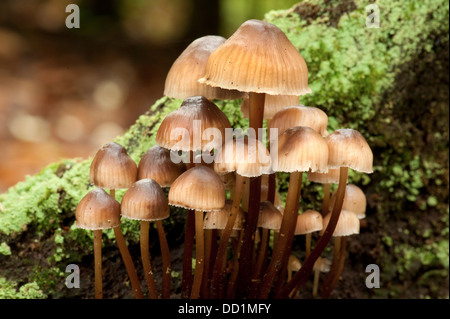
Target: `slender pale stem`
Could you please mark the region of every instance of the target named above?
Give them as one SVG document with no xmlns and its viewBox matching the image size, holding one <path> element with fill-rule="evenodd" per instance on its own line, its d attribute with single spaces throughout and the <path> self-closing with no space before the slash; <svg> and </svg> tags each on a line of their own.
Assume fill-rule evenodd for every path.
<svg viewBox="0 0 450 319">
<path fill-rule="evenodd" d="M 348 174 L 348 167 L 340 167 L 339 185 L 337 190 L 336 201 L 332 210 L 330 219 L 327 227 L 309 256 L 305 261 L 300 270 L 296 273 L 291 281 L 278 293 L 276 297 L 281 298 L 286 298 L 293 289 L 297 289 L 306 283 L 312 271 L 314 264 L 325 248 L 330 240 L 337 224 L 342 208 Z"/>
<path fill-rule="evenodd" d="M 271 261 L 266 272 L 261 286 L 260 287 L 259 298 L 263 299 L 268 298 L 273 283 L 277 275 L 284 266 L 286 258 L 285 257 L 286 252 L 290 251 L 288 247 L 293 238 L 298 213 L 295 208 L 296 208 L 299 200 L 300 192 L 300 187 L 302 179 L 302 172 L 294 172 L 290 174 L 289 187 L 287 197 L 286 204 L 278 239 L 274 247 Z"/>
<path fill-rule="evenodd" d="M 141 257 L 146 281 L 150 298 L 154 299 L 158 299 L 158 294 L 155 280 L 153 274 L 150 255 L 149 250 L 149 235 L 150 221 L 140 221 L 140 243 Z"/>
<path fill-rule="evenodd" d="M 94 247 L 95 281 L 95 299 L 102 299 L 103 297 L 102 278 L 102 231 L 101 229 L 99 230 L 94 230 L 94 236 L 93 241 Z"/>
<path fill-rule="evenodd" d="M 313 290 L 312 294 L 313 294 L 314 297 L 316 297 L 318 292 L 319 281 L 320 271 L 319 269 L 315 269 L 314 272 Z"/>
<path fill-rule="evenodd" d="M 204 244 L 203 221 L 203 211 L 198 211 L 198 209 L 195 213 L 195 231 L 196 253 L 196 261 L 194 277 L 190 298 L 192 299 L 196 299 L 199 297 L 202 280 L 203 275 L 204 263 Z"/>
<path fill-rule="evenodd" d="M 243 190 L 245 186 L 246 182 L 246 178 L 236 173 L 235 194 L 232 205 L 231 212 L 228 218 L 227 223 L 221 237 L 215 263 L 213 269 L 213 275 L 211 287 L 211 298 L 217 298 L 220 287 L 223 283 L 223 276 L 225 275 L 226 269 L 222 269 L 223 259 L 226 259 L 227 254 L 227 247 L 229 239 L 239 211 Z"/>
<path fill-rule="evenodd" d="M 171 266 L 171 259 L 170 252 L 166 236 L 163 225 L 161 220 L 156 220 L 155 223 L 157 227 L 157 230 L 160 243 L 160 247 L 162 258 L 162 299 L 170 299 L 171 279 L 171 275 L 172 271 Z"/>
<path fill-rule="evenodd" d="M 132 259 L 127 246 L 121 230 L 119 226 L 113 228 L 117 244 L 126 268 L 131 284 L 136 299 L 143 299 L 144 297 L 140 285 L 136 270 L 133 263 Z"/>
</svg>

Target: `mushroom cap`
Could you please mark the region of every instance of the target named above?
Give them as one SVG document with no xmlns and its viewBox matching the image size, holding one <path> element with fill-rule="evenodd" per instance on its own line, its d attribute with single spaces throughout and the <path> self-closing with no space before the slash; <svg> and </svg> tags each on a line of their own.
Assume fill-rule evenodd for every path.
<svg viewBox="0 0 450 319">
<path fill-rule="evenodd" d="M 269 201 L 264 201 L 260 203 L 260 207 L 257 225 L 257 227 L 273 230 L 279 230 L 281 226 L 282 219 L 283 217 L 280 211 Z"/>
<path fill-rule="evenodd" d="M 174 62 L 171 67 L 166 77 L 164 91 L 164 95 L 174 98 L 183 99 L 193 96 L 201 95 L 209 99 L 235 99 L 243 97 L 243 93 L 235 90 L 228 90 L 220 88 L 216 88 L 199 83 L 198 79 L 205 74 L 207 61 L 211 53 L 226 40 L 224 37 L 213 35 L 209 35 L 198 38 L 186 47 L 186 48 Z"/>
<path fill-rule="evenodd" d="M 353 212 L 357 215 L 359 219 L 365 218 L 366 207 L 367 203 L 366 202 L 366 197 L 362 189 L 357 186 L 353 184 L 347 184 L 346 186 L 344 198 L 342 208 L 342 210 L 345 210 Z M 331 196 L 330 201 L 330 206 L 330 212 L 336 200 L 337 193 L 336 189 Z"/>
<path fill-rule="evenodd" d="M 120 218 L 121 208 L 119 203 L 101 188 L 95 188 L 90 191 L 82 198 L 77 207 L 75 215 L 76 217 L 76 227 L 91 230 L 100 230 L 113 228 L 120 225 Z"/>
<path fill-rule="evenodd" d="M 342 210 L 339 217 L 336 227 L 333 233 L 333 237 L 348 236 L 355 234 L 359 234 L 360 228 L 360 221 L 355 213 L 346 210 Z M 328 213 L 323 219 L 323 226 L 322 233 L 328 225 L 332 213 Z"/>
<path fill-rule="evenodd" d="M 161 187 L 155 180 L 148 178 L 136 182 L 124 193 L 121 203 L 121 215 L 126 218 L 135 220 L 148 221 L 152 221 L 161 220 L 169 217 L 170 211 L 167 199 Z"/>
<path fill-rule="evenodd" d="M 317 183 L 326 184 L 339 184 L 340 169 L 338 168 L 331 169 L 329 168 L 327 173 L 321 173 L 308 171 L 307 176 L 309 181 Z"/>
<path fill-rule="evenodd" d="M 358 131 L 351 129 L 338 129 L 325 138 L 329 147 L 329 159 L 328 164 L 330 168 L 348 167 L 360 172 L 371 173 L 373 172 L 373 153 L 365 139 Z"/>
<path fill-rule="evenodd" d="M 213 211 L 208 211 L 205 215 L 204 222 L 204 226 L 203 224 L 204 229 L 225 229 L 228 219 L 231 213 L 233 201 L 228 199 L 225 203 L 224 209 Z M 245 215 L 244 217 L 244 212 L 241 207 L 239 207 L 238 214 L 234 223 L 233 230 L 243 230 L 244 221 Z"/>
<path fill-rule="evenodd" d="M 321 272 L 329 272 L 331 267 L 331 260 L 319 256 L 314 264 L 313 269 L 315 271 L 317 270 Z"/>
<path fill-rule="evenodd" d="M 225 188 L 219 176 L 211 169 L 205 166 L 200 165 L 187 170 L 176 179 L 169 190 L 169 205 L 181 207 L 188 209 L 204 211 L 219 210 L 223 208 L 225 204 Z"/>
<path fill-rule="evenodd" d="M 304 59 L 282 31 L 276 26 L 264 21 L 252 19 L 245 22 L 223 43 L 211 54 L 208 60 L 205 75 L 198 81 L 211 86 L 244 92 L 266 93 L 273 95 L 302 95 L 312 92 L 308 86 L 308 70 Z"/>
<path fill-rule="evenodd" d="M 322 230 L 323 226 L 323 220 L 322 215 L 318 212 L 314 210 L 307 210 L 297 216 L 297 222 L 294 234 L 297 235 L 302 235 Z"/>
<path fill-rule="evenodd" d="M 122 189 L 130 187 L 136 180 L 137 176 L 137 165 L 131 158 L 123 146 L 114 142 L 106 143 L 98 150 L 91 163 L 90 168 L 90 180 L 95 186 L 107 189 Z"/>
<path fill-rule="evenodd" d="M 299 95 L 272 95 L 266 94 L 265 98 L 264 107 L 264 112 L 263 119 L 272 119 L 276 113 L 288 106 L 297 105 L 299 101 Z M 249 100 L 248 95 L 243 98 L 242 104 L 241 102 L 240 108 L 244 118 L 249 118 Z"/>
<path fill-rule="evenodd" d="M 225 136 L 225 128 L 232 128 L 229 120 L 225 114 L 212 102 L 202 96 L 193 96 L 185 99 L 179 108 L 167 115 L 161 123 L 156 136 L 156 143 L 161 146 L 167 149 L 180 151 L 194 151 L 199 150 L 210 151 L 215 148 L 219 148 L 223 144 Z"/>
<path fill-rule="evenodd" d="M 240 175 L 246 177 L 256 177 L 265 174 L 270 174 L 271 170 L 271 158 L 269 152 L 264 144 L 260 140 L 250 137 L 244 137 L 246 138 L 230 139 L 227 140 L 218 151 L 215 159 L 214 170 L 219 174 L 225 174 L 231 172 L 235 172 Z"/>
<path fill-rule="evenodd" d="M 289 257 L 288 262 L 288 263 L 290 266 L 292 271 L 299 271 L 302 266 L 301 263 L 297 257 L 291 254 Z"/>
<path fill-rule="evenodd" d="M 170 150 L 164 148 L 157 145 L 152 147 L 142 156 L 138 166 L 138 174 L 137 179 L 140 180 L 150 178 L 154 180 L 162 187 L 169 187 L 177 177 L 186 171 L 186 165 L 182 162 L 176 163 L 171 159 Z"/>
<path fill-rule="evenodd" d="M 323 137 L 311 128 L 307 127 L 293 127 L 283 132 L 274 143 L 273 146 L 278 152 L 271 152 L 272 160 L 272 166 L 274 171 L 279 171 L 291 173 L 296 171 L 305 172 L 309 171 L 326 173 L 328 169 L 328 146 Z"/>
<path fill-rule="evenodd" d="M 321 135 L 324 136 L 327 131 L 328 117 L 326 113 L 317 107 L 313 107 L 300 105 L 298 106 L 289 106 L 284 108 L 276 113 L 272 118 L 270 122 L 269 128 L 278 128 L 278 134 L 282 134 L 286 129 L 297 126 L 303 126 L 311 128 Z"/>
</svg>

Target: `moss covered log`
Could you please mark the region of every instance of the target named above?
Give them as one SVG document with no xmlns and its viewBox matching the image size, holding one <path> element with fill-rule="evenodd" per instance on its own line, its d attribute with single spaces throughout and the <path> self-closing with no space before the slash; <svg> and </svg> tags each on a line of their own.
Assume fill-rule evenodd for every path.
<svg viewBox="0 0 450 319">
<path fill-rule="evenodd" d="M 301 98 L 301 104 L 322 108 L 329 116 L 329 132 L 341 128 L 352 128 L 361 132 L 374 152 L 374 175 L 350 173 L 349 181 L 365 190 L 368 199 L 367 222 L 360 235 L 349 241 L 349 259 L 343 275 L 346 279 L 340 282 L 332 296 L 343 298 L 448 298 L 449 209 L 448 204 L 449 173 L 448 162 L 448 85 L 449 5 L 447 1 L 376 1 L 380 11 L 380 28 L 366 28 L 366 1 L 348 1 L 309 0 L 300 3 L 289 10 L 269 12 L 264 19 L 281 28 L 301 53 L 308 65 L 310 86 L 313 93 Z M 0 287 L 4 298 L 55 298 L 90 297 L 93 277 L 92 234 L 74 227 L 74 213 L 79 200 L 93 187 L 89 182 L 90 159 L 68 159 L 50 165 L 34 176 L 30 176 L 0 196 Z M 155 134 L 162 119 L 180 105 L 181 101 L 162 97 L 123 135 L 114 140 L 125 146 L 132 158 L 137 162 L 147 149 L 154 145 Z M 120 262 L 112 233 L 104 232 L 104 257 L 111 261 L 106 274 L 105 296 L 129 298 L 132 292 L 109 287 L 114 279 L 126 285 L 126 275 Z M 176 261 L 181 251 L 184 211 L 172 210 L 171 219 L 166 221 L 169 241 Z M 228 116 L 233 126 L 245 128 L 249 123 L 240 116 L 239 101 L 215 101 Z M 321 196 L 320 187 L 305 181 L 302 209 L 320 209 Z M 130 251 L 138 256 L 139 224 L 124 219 L 122 230 L 130 245 Z M 379 264 L 381 271 L 381 289 L 365 288 L 365 266 L 372 263 Z M 69 289 L 65 287 L 66 266 L 72 263 L 79 265 L 82 270 L 80 289 Z M 280 174 L 280 190 L 283 199 L 287 188 L 285 176 Z M 179 268 L 174 267 L 173 286 L 176 294 Z M 157 255 L 157 236 L 155 231 L 153 240 Z M 303 244 L 295 240 L 294 251 Z M 119 200 L 124 192 L 117 192 Z"/>
</svg>

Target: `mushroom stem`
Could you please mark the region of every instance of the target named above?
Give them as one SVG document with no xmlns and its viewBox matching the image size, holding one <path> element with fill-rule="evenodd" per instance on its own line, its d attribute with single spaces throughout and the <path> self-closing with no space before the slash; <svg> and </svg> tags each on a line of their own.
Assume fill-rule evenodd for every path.
<svg viewBox="0 0 450 319">
<path fill-rule="evenodd" d="M 202 280 L 204 265 L 204 245 L 203 222 L 203 211 L 195 210 L 195 231 L 196 253 L 196 261 L 194 277 L 190 298 L 192 299 L 196 299 L 199 297 Z"/>
<path fill-rule="evenodd" d="M 240 252 L 243 241 L 243 231 L 240 231 L 238 244 L 236 249 L 236 253 L 234 256 L 232 271 L 231 275 L 230 276 L 227 288 L 227 299 L 231 299 L 235 297 L 235 283 L 238 276 L 239 270 L 239 252 Z"/>
<path fill-rule="evenodd" d="M 244 227 L 243 242 L 240 254 L 239 276 L 237 291 L 237 296 L 242 297 L 248 295 L 247 291 L 249 290 L 251 276 L 253 251 L 254 247 L 254 236 L 257 226 L 257 222 L 259 213 L 261 192 L 261 176 L 250 179 L 249 209 Z M 264 93 L 257 93 L 249 92 L 249 125 L 255 132 L 257 138 L 259 138 L 259 128 L 262 128 L 264 111 L 265 95 Z"/>
<path fill-rule="evenodd" d="M 115 189 L 110 189 L 110 196 L 115 199 Z"/>
<path fill-rule="evenodd" d="M 263 228 L 262 229 L 261 241 L 260 243 L 259 252 L 255 267 L 254 274 L 253 274 L 251 287 L 250 298 L 256 298 L 258 291 L 259 284 L 261 283 L 261 273 L 263 270 L 264 261 L 267 259 L 267 251 L 269 239 L 269 229 Z"/>
<path fill-rule="evenodd" d="M 285 266 L 285 262 L 287 259 L 285 255 L 290 251 L 289 246 L 292 241 L 296 224 L 296 220 L 298 215 L 296 208 L 300 197 L 301 185 L 303 173 L 298 171 L 290 174 L 290 178 L 286 204 L 278 239 L 273 249 L 272 258 L 264 277 L 260 288 L 259 297 L 264 299 L 268 297 L 274 281 L 278 273 Z"/>
<path fill-rule="evenodd" d="M 322 212 L 322 216 L 324 216 L 328 213 L 330 197 L 331 184 L 329 183 L 325 183 L 323 186 L 323 193 Z"/>
<path fill-rule="evenodd" d="M 220 240 L 215 263 L 213 269 L 213 274 L 211 288 L 211 297 L 217 299 L 218 293 L 221 289 L 220 286 L 223 285 L 223 277 L 225 274 L 226 270 L 221 267 L 224 259 L 226 259 L 227 253 L 227 247 L 230 236 L 238 214 L 242 197 L 243 192 L 246 182 L 246 178 L 236 173 L 236 180 L 234 196 L 230 215 L 229 215 L 225 229 L 224 229 Z"/>
<path fill-rule="evenodd" d="M 340 167 L 339 183 L 337 191 L 336 199 L 327 227 L 309 256 L 305 261 L 300 270 L 295 274 L 293 278 L 277 295 L 277 297 L 282 298 L 288 296 L 293 289 L 298 289 L 306 283 L 312 271 L 314 264 L 323 251 L 330 240 L 335 229 L 341 212 L 344 197 L 348 174 L 348 167 Z"/>
<path fill-rule="evenodd" d="M 94 236 L 93 240 L 94 248 L 94 254 L 95 274 L 95 299 L 102 299 L 103 297 L 102 280 L 102 230 L 100 229 L 98 230 L 94 230 Z"/>
<path fill-rule="evenodd" d="M 139 280 L 132 260 L 123 235 L 119 225 L 113 228 L 117 244 L 126 268 L 131 284 L 136 299 L 143 299 L 144 297 L 141 289 Z"/>
<path fill-rule="evenodd" d="M 308 258 L 311 252 L 311 245 L 312 233 L 307 233 L 305 237 L 305 245 L 306 247 L 305 258 Z"/>
<path fill-rule="evenodd" d="M 158 294 L 155 280 L 153 274 L 150 257 L 149 248 L 149 234 L 150 222 L 142 220 L 140 223 L 140 243 L 141 257 L 143 265 L 144 270 L 145 278 L 147 285 L 150 298 L 154 299 L 158 299 Z"/>
<path fill-rule="evenodd" d="M 170 252 L 163 225 L 161 220 L 156 220 L 155 223 L 156 223 L 158 235 L 160 243 L 160 248 L 162 256 L 162 299 L 170 299 L 171 279 L 171 261 Z"/>
<path fill-rule="evenodd" d="M 313 293 L 312 291 L 313 297 L 315 297 L 317 296 L 319 282 L 320 270 L 319 268 L 318 268 L 314 270 L 314 274 L 313 289 Z"/>
<path fill-rule="evenodd" d="M 331 268 L 330 272 L 327 277 L 324 281 L 322 285 L 322 298 L 326 299 L 328 298 L 338 282 L 342 273 L 344 267 L 346 256 L 346 248 L 347 240 L 348 236 L 336 237 L 339 238 L 340 245 L 338 253 L 337 260 L 333 260 L 332 268 Z"/>
<path fill-rule="evenodd" d="M 205 260 L 206 260 L 204 269 L 203 273 L 203 277 L 201 291 L 202 298 L 206 299 L 209 297 L 210 277 L 211 269 L 213 265 L 212 258 L 213 234 L 213 229 L 205 229 Z"/>
</svg>

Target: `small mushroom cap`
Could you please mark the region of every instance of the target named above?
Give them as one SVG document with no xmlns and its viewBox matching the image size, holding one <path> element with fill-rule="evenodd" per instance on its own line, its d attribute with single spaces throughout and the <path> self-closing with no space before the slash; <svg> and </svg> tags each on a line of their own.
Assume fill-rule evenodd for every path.
<svg viewBox="0 0 450 319">
<path fill-rule="evenodd" d="M 204 211 L 219 210 L 223 208 L 225 204 L 225 188 L 219 176 L 211 169 L 205 166 L 200 165 L 187 170 L 176 179 L 169 190 L 169 205 L 181 207 L 189 209 Z"/>
<path fill-rule="evenodd" d="M 291 254 L 289 257 L 289 258 L 288 262 L 291 268 L 291 271 L 298 271 L 300 270 L 302 266 L 301 263 L 297 257 Z"/>
<path fill-rule="evenodd" d="M 327 114 L 319 108 L 300 105 L 298 106 L 289 106 L 284 108 L 278 112 L 274 115 L 270 122 L 269 128 L 278 128 L 278 134 L 282 134 L 286 129 L 297 126 L 303 126 L 311 128 L 324 137 L 326 131 L 327 133 L 328 118 Z"/>
<path fill-rule="evenodd" d="M 136 182 L 125 192 L 121 202 L 121 215 L 126 218 L 135 220 L 148 221 L 152 221 L 161 220 L 169 217 L 170 210 L 169 208 L 168 201 L 163 191 L 158 183 L 152 179 L 149 178 L 143 179 Z"/>
<path fill-rule="evenodd" d="M 304 59 L 286 36 L 281 29 L 267 22 L 253 19 L 245 22 L 223 43 L 211 54 L 208 60 L 205 75 L 198 81 L 211 86 L 238 90 L 242 92 L 248 92 L 265 93 L 273 95 L 302 95 L 312 92 L 308 86 L 308 70 Z"/>
<path fill-rule="evenodd" d="M 265 146 L 260 140 L 249 137 L 244 138 L 234 139 L 228 139 L 218 151 L 215 160 L 214 170 L 219 174 L 225 174 L 231 172 L 235 172 L 240 175 L 246 177 L 255 177 L 271 173 L 271 158 L 269 152 Z"/>
<path fill-rule="evenodd" d="M 243 97 L 243 93 L 235 90 L 228 90 L 209 86 L 199 83 L 198 79 L 205 74 L 207 61 L 211 53 L 226 40 L 224 37 L 213 35 L 207 35 L 199 38 L 193 41 L 181 54 L 172 65 L 165 80 L 164 95 L 175 98 L 184 99 L 192 96 L 196 96 L 200 95 L 204 96 L 208 99 L 235 99 Z"/>
<path fill-rule="evenodd" d="M 137 179 L 140 180 L 150 178 L 154 180 L 162 187 L 169 187 L 177 177 L 186 171 L 186 165 L 182 162 L 176 163 L 171 159 L 170 150 L 164 148 L 157 145 L 150 148 L 142 157 L 138 166 L 138 175 Z"/>
<path fill-rule="evenodd" d="M 101 147 L 92 160 L 90 168 L 90 180 L 95 186 L 107 189 L 122 189 L 130 187 L 136 180 L 137 176 L 137 165 L 131 158 L 123 146 L 114 142 L 110 142 Z"/>
<path fill-rule="evenodd" d="M 329 272 L 331 267 L 331 260 L 319 256 L 314 264 L 313 269 L 315 271 L 325 272 Z"/>
<path fill-rule="evenodd" d="M 359 234 L 360 228 L 360 221 L 355 213 L 346 210 L 342 210 L 339 217 L 333 236 L 336 237 L 345 236 L 349 236 L 355 234 Z M 323 226 L 322 233 L 328 225 L 331 215 L 329 212 L 323 219 Z"/>
<path fill-rule="evenodd" d="M 283 217 L 280 211 L 269 201 L 264 201 L 260 203 L 260 207 L 257 225 L 257 227 L 273 230 L 279 230 L 281 226 L 282 218 Z"/>
<path fill-rule="evenodd" d="M 109 195 L 101 188 L 94 188 L 83 197 L 79 203 L 76 210 L 76 227 L 91 230 L 100 230 L 113 228 L 120 225 L 120 204 L 113 198 Z"/>
<path fill-rule="evenodd" d="M 264 108 L 264 112 L 263 119 L 272 119 L 276 113 L 280 111 L 286 107 L 298 104 L 299 100 L 299 95 L 272 95 L 266 94 L 265 97 Z M 244 118 L 249 118 L 249 100 L 248 95 L 243 98 L 242 104 L 241 102 L 240 108 Z"/>
<path fill-rule="evenodd" d="M 167 149 L 181 151 L 192 151 L 201 150 L 210 152 L 213 149 L 218 148 L 223 144 L 225 137 L 225 128 L 232 128 L 229 120 L 225 114 L 212 102 L 202 96 L 194 96 L 185 99 L 179 109 L 176 110 L 167 115 L 161 123 L 156 136 L 156 143 L 161 146 Z"/>
<path fill-rule="evenodd" d="M 373 173 L 373 153 L 363 136 L 358 131 L 351 129 L 338 129 L 325 138 L 329 146 L 329 160 L 328 164 L 330 168 L 348 167 L 356 171 L 367 173 Z"/>
<path fill-rule="evenodd" d="M 342 209 L 347 210 L 353 212 L 357 215 L 359 219 L 365 218 L 366 206 L 366 197 L 362 189 L 357 186 L 353 184 L 347 184 L 346 187 L 345 192 Z M 333 192 L 333 193 L 330 199 L 330 211 L 331 211 L 336 199 L 337 194 L 337 190 Z"/>
<path fill-rule="evenodd" d="M 331 169 L 329 168 L 327 173 L 321 173 L 308 171 L 307 176 L 309 181 L 317 183 L 326 184 L 339 184 L 340 169 L 339 168 Z"/>
<path fill-rule="evenodd" d="M 224 208 L 220 210 L 214 211 L 209 211 L 205 214 L 204 223 L 204 229 L 225 229 L 228 219 L 231 213 L 233 200 L 226 200 Z M 239 207 L 238 214 L 234 223 L 233 230 L 243 230 L 244 221 L 245 215 L 244 217 L 244 212 L 241 207 Z"/>
<path fill-rule="evenodd" d="M 323 137 L 311 128 L 307 127 L 293 127 L 283 132 L 274 143 L 273 147 L 277 149 L 277 153 L 272 152 L 273 171 L 278 171 L 291 173 L 296 171 L 305 172 L 309 171 L 326 173 L 328 170 L 328 146 Z"/>
<path fill-rule="evenodd" d="M 302 235 L 322 230 L 323 226 L 323 220 L 322 215 L 318 212 L 314 210 L 306 210 L 297 217 L 297 222 L 294 234 L 297 235 Z"/>
</svg>

